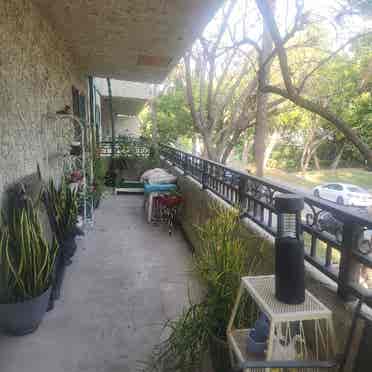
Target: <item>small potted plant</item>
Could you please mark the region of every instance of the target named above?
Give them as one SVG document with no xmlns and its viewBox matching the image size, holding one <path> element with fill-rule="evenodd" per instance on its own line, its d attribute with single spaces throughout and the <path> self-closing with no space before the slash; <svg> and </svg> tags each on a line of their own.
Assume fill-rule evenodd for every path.
<svg viewBox="0 0 372 372">
<path fill-rule="evenodd" d="M 23 208 L 19 210 L 14 210 L 9 224 L 0 227 L 0 329 L 8 334 L 17 335 L 24 335 L 36 331 L 48 307 L 51 290 L 54 265 L 58 249 L 58 245 L 55 238 L 50 245 L 46 242 L 36 211 L 32 208 Z"/>
</svg>

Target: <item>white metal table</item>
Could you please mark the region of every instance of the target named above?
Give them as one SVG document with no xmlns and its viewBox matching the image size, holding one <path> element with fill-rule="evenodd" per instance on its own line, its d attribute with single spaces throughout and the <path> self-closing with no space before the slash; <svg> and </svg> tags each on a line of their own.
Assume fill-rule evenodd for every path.
<svg viewBox="0 0 372 372">
<path fill-rule="evenodd" d="M 275 296 L 275 276 L 265 276 L 243 277 L 241 283 L 227 330 L 227 336 L 232 364 L 239 363 L 249 360 L 324 360 L 334 356 L 336 352 L 335 336 L 332 318 L 332 312 L 307 290 L 304 303 L 297 305 L 288 305 L 277 300 Z M 250 329 L 234 329 L 234 322 L 244 293 L 248 294 L 261 312 L 265 314 L 271 324 L 265 353 L 261 357 L 251 353 L 247 350 L 247 340 Z"/>
</svg>

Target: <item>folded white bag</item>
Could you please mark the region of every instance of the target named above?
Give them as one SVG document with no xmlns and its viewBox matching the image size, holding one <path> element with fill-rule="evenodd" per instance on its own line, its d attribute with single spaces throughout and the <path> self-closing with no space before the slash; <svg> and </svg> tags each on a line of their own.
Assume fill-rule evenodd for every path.
<svg viewBox="0 0 372 372">
<path fill-rule="evenodd" d="M 151 184 L 159 184 L 176 183 L 177 179 L 177 177 L 167 172 L 163 169 L 159 168 L 155 168 L 147 171 L 141 176 L 141 181 L 143 182 L 147 182 Z"/>
</svg>

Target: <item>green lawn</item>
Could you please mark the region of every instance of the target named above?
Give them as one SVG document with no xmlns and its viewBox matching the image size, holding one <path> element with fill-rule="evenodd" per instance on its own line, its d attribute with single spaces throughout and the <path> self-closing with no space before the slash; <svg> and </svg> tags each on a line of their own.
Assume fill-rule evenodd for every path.
<svg viewBox="0 0 372 372">
<path fill-rule="evenodd" d="M 297 172 L 288 172 L 278 169 L 267 169 L 265 172 L 265 177 L 281 184 L 305 189 L 309 190 L 318 185 L 331 182 L 340 182 L 354 184 L 372 191 L 372 173 L 360 168 L 341 168 L 334 171 L 331 170 L 309 171 L 305 173 Z M 239 161 L 235 160 L 228 164 L 234 168 L 246 171 L 248 170 L 254 173 L 254 165 L 245 165 Z"/>
<path fill-rule="evenodd" d="M 293 185 L 308 189 L 312 188 L 319 184 L 331 182 L 341 182 L 354 184 L 367 189 L 372 190 L 372 173 L 362 169 L 354 168 L 347 168 L 334 171 L 329 170 L 313 171 L 306 172 L 305 174 L 301 173 L 287 173 L 281 170 L 273 169 L 267 170 L 265 176 L 280 183 Z"/>
</svg>

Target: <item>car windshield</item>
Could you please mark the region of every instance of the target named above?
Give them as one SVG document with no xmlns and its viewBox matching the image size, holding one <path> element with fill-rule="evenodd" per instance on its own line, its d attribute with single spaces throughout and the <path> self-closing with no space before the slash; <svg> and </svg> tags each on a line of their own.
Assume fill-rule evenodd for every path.
<svg viewBox="0 0 372 372">
<path fill-rule="evenodd" d="M 368 192 L 368 191 L 361 188 L 359 187 L 354 186 L 350 187 L 347 187 L 347 189 L 349 192 L 360 193 L 367 194 Z"/>
</svg>

